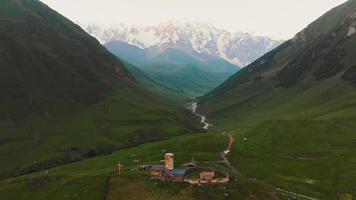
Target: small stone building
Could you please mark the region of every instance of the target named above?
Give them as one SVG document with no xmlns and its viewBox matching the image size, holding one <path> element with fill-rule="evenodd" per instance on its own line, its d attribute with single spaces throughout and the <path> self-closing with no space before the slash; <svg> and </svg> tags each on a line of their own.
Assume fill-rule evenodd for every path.
<svg viewBox="0 0 356 200">
<path fill-rule="evenodd" d="M 154 165 L 156 166 L 151 166 L 150 171 L 151 176 L 154 177 L 161 177 L 165 175 L 166 168 L 164 167 L 166 166 L 158 165 Z"/>
<path fill-rule="evenodd" d="M 170 170 L 166 171 L 167 182 L 168 181 L 177 182 L 184 182 L 184 179 L 186 174 L 186 170 L 184 169 L 173 169 L 175 170 Z"/>
<path fill-rule="evenodd" d="M 215 174 L 215 172 L 213 171 L 208 170 L 210 171 L 204 171 L 200 172 L 200 178 L 203 180 L 210 181 L 214 178 Z"/>
<path fill-rule="evenodd" d="M 190 184 L 196 185 L 209 184 L 223 184 L 229 182 L 229 174 L 223 171 L 211 168 L 194 167 L 197 165 L 194 163 L 186 163 L 181 166 L 187 167 L 183 169 L 174 169 L 174 163 L 173 154 L 167 153 L 165 156 L 164 165 L 158 165 L 150 166 L 149 170 L 150 172 L 150 180 L 156 180 L 168 182 L 186 182 Z M 186 176 L 194 171 L 199 173 L 200 178 L 193 178 Z M 219 174 L 223 174 L 225 176 L 222 178 L 215 178 L 215 172 Z M 143 169 L 146 169 L 147 165 L 138 166 Z"/>
</svg>

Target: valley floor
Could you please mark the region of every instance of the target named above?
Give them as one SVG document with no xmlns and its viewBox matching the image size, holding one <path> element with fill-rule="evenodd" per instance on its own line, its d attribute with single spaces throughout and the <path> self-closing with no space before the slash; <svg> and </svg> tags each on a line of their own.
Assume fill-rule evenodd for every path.
<svg viewBox="0 0 356 200">
<path fill-rule="evenodd" d="M 182 136 L 165 141 L 142 145 L 137 147 L 119 151 L 107 156 L 102 156 L 44 171 L 5 180 L 0 182 L 0 194 L 3 199 L 102 199 L 105 197 L 107 199 L 247 199 L 250 195 L 258 199 L 285 199 L 285 197 L 271 187 L 257 180 L 250 180 L 240 177 L 231 181 L 228 185 L 210 186 L 198 187 L 185 184 L 174 184 L 158 183 L 148 180 L 148 173 L 137 171 L 137 164 L 156 164 L 161 158 L 165 149 L 175 153 L 177 163 L 189 162 L 192 159 L 201 163 L 221 160 L 219 153 L 225 148 L 229 141 L 227 136 L 217 133 L 203 133 L 199 134 Z M 119 176 L 115 171 L 115 166 L 119 161 L 124 165 L 125 171 Z M 214 163 L 219 167 L 229 169 L 224 163 Z"/>
<path fill-rule="evenodd" d="M 268 184 L 274 185 L 276 190 L 292 194 L 299 198 L 312 199 L 343 199 L 343 196 L 356 196 L 356 176 L 354 168 L 356 161 L 354 157 L 356 150 L 354 143 L 355 141 L 356 120 L 352 118 L 347 118 L 343 119 L 315 120 L 310 121 L 306 120 L 276 120 L 266 122 L 249 131 L 243 133 L 239 132 L 235 132 L 236 141 L 234 144 L 232 152 L 228 157 L 231 163 L 244 175 L 255 179 L 262 180 Z"/>
<path fill-rule="evenodd" d="M 221 130 L 208 123 L 206 117 L 196 112 L 198 104 L 194 102 L 189 108 L 202 121 L 201 125 L 207 129 L 204 133 L 188 134 L 172 138 L 164 141 L 145 144 L 117 151 L 109 155 L 100 156 L 50 169 L 0 181 L 0 194 L 3 199 L 127 199 L 173 199 L 278 199 L 342 199 L 344 195 L 355 195 L 356 177 L 354 168 L 356 161 L 353 156 L 356 152 L 354 130 L 356 130 L 356 120 L 352 118 L 320 120 L 279 120 L 267 121 L 253 128 L 244 130 Z M 211 186 L 193 186 L 185 184 L 154 182 L 149 180 L 147 172 L 138 171 L 137 166 L 144 164 L 154 165 L 159 163 L 163 155 L 167 151 L 175 153 L 176 164 L 194 161 L 209 166 L 220 168 L 229 172 L 233 177 L 228 184 Z M 119 161 L 125 166 L 122 174 L 118 176 L 115 166 Z"/>
</svg>

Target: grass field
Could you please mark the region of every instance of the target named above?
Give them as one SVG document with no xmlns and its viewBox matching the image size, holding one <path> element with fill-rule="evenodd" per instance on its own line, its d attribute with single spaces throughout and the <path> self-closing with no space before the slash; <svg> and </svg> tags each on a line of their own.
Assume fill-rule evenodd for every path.
<svg viewBox="0 0 356 200">
<path fill-rule="evenodd" d="M 356 130 L 356 118 L 343 118 L 345 119 L 313 120 L 276 120 L 268 121 L 245 133 L 241 134 L 236 134 L 237 139 L 232 154 L 229 158 L 237 169 L 241 171 L 245 176 L 258 178 L 279 187 L 292 191 L 297 192 L 321 199 L 337 199 L 339 193 L 348 193 L 356 196 L 356 172 L 354 168 L 356 164 L 356 159 L 354 155 L 356 154 L 356 136 L 354 131 Z"/>
<path fill-rule="evenodd" d="M 0 192 L 1 198 L 8 199 L 81 199 L 103 199 L 105 195 L 109 199 L 208 199 L 244 199 L 248 197 L 252 199 L 282 199 L 284 198 L 270 187 L 257 181 L 246 180 L 242 178 L 232 182 L 225 186 L 194 187 L 184 184 L 171 184 L 157 183 L 149 181 L 145 172 L 131 171 L 131 169 L 136 169 L 137 164 L 158 164 L 162 157 L 165 151 L 174 152 L 176 163 L 189 162 L 193 157 L 195 161 L 207 161 L 220 160 L 219 152 L 225 148 L 228 142 L 228 138 L 219 134 L 211 133 L 180 136 L 170 140 L 143 145 L 136 147 L 119 151 L 110 155 L 98 157 L 75 163 L 40 172 L 0 181 Z M 115 172 L 115 166 L 119 161 L 124 165 L 125 170 L 119 177 Z M 133 160 L 139 160 L 139 163 L 133 163 Z"/>
<path fill-rule="evenodd" d="M 260 86 L 241 85 L 236 89 L 227 93 L 226 96 L 220 96 L 202 105 L 201 111 L 206 111 L 209 118 L 215 125 L 226 129 L 249 128 L 254 127 L 266 120 L 277 119 L 286 119 L 290 120 L 299 119 L 315 119 L 342 118 L 356 116 L 356 93 L 354 87 L 347 84 L 338 83 L 336 79 L 330 79 L 317 85 L 311 86 L 307 84 L 297 86 L 297 87 L 285 89 L 281 88 L 266 89 L 256 93 L 254 92 L 261 89 Z"/>
<path fill-rule="evenodd" d="M 194 116 L 190 114 L 182 108 L 175 106 L 173 101 L 168 99 L 160 99 L 154 95 L 144 94 L 149 92 L 143 89 L 141 94 L 132 94 L 128 95 L 118 94 L 112 94 L 109 99 L 83 111 L 63 115 L 55 116 L 47 119 L 40 116 L 35 116 L 19 121 L 14 124 L 5 121 L 1 121 L 0 154 L 1 163 L 0 170 L 2 177 L 7 176 L 9 173 L 16 174 L 23 172 L 25 168 L 36 169 L 55 162 L 76 156 L 94 156 L 111 152 L 114 149 L 127 147 L 143 143 L 165 139 L 199 130 L 200 126 Z"/>
<path fill-rule="evenodd" d="M 110 186 L 108 195 L 108 199 L 112 199 L 149 200 L 184 200 L 212 199 L 216 200 L 225 199 L 284 199 L 285 197 L 275 191 L 269 186 L 257 181 L 253 181 L 242 178 L 232 181 L 226 185 L 194 186 L 185 184 L 154 182 L 148 181 L 147 179 L 143 179 L 137 176 L 137 173 L 133 172 L 131 174 L 127 174 L 123 176 L 114 176 L 109 180 Z"/>
</svg>

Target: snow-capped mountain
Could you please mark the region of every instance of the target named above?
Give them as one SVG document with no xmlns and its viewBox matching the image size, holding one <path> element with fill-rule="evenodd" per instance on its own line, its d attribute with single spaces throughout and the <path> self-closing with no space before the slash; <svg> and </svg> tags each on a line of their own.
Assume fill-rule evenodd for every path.
<svg viewBox="0 0 356 200">
<path fill-rule="evenodd" d="M 226 60 L 233 64 L 243 67 L 247 65 L 267 52 L 279 45 L 283 41 L 278 41 L 267 37 L 255 36 L 248 33 L 238 32 L 234 33 L 214 27 L 214 26 L 206 23 L 178 22 L 168 21 L 155 26 L 148 26 L 144 27 L 138 26 L 131 26 L 124 24 L 110 25 L 88 24 L 81 24 L 82 28 L 86 30 L 90 34 L 98 39 L 103 44 L 113 41 L 121 41 L 145 49 L 153 47 L 165 49 L 175 47 L 194 49 L 198 53 L 200 53 L 217 56 Z"/>
</svg>

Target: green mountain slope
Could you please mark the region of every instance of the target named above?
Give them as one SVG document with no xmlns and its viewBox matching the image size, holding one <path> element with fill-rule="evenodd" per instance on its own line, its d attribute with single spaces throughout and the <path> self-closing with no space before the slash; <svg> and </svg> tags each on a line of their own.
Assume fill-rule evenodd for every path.
<svg viewBox="0 0 356 200">
<path fill-rule="evenodd" d="M 133 77 L 140 85 L 149 90 L 163 95 L 167 98 L 175 99 L 175 100 L 179 99 L 183 100 L 186 98 L 183 96 L 179 95 L 179 91 L 178 91 L 166 84 L 157 80 L 151 76 L 144 72 L 136 66 L 123 60 L 121 61 L 124 63 L 125 67 L 130 73 Z M 176 103 L 180 103 L 182 102 L 178 102 Z"/>
<path fill-rule="evenodd" d="M 238 67 L 227 62 L 220 58 L 199 54 L 192 51 L 187 51 L 186 49 L 174 48 L 163 49 L 151 48 L 143 50 L 135 46 L 118 41 L 105 44 L 105 47 L 114 54 L 123 59 L 135 65 L 146 74 L 150 76 L 156 81 L 169 87 L 179 94 L 187 96 L 199 96 L 209 91 L 221 83 L 238 70 Z"/>
<path fill-rule="evenodd" d="M 356 36 L 354 32 L 356 25 L 356 0 L 350 0 L 328 12 L 299 33 L 291 40 L 286 42 L 234 75 L 224 83 L 200 99 L 201 103 L 199 111 L 207 114 L 209 119 L 217 128 L 228 130 L 235 136 L 234 148 L 228 158 L 239 171 L 246 176 L 258 179 L 283 189 L 318 199 L 351 199 L 346 196 L 355 197 L 356 171 L 352 168 L 355 164 L 356 118 L 356 61 L 355 57 L 356 47 Z"/>
<path fill-rule="evenodd" d="M 200 111 L 206 113 L 218 123 L 229 124 L 230 127 L 237 127 L 241 125 L 254 125 L 267 119 L 315 119 L 333 117 L 355 116 L 356 78 L 355 70 L 356 62 L 354 55 L 356 44 L 356 34 L 348 35 L 355 26 L 355 1 L 348 2 L 330 11 L 299 33 L 291 40 L 286 42 L 234 75 L 224 83 L 200 99 L 202 103 Z"/>
<path fill-rule="evenodd" d="M 121 62 L 78 26 L 65 18 L 37 0 L 2 0 L 0 4 L 0 154 L 0 174 L 1 178 L 30 172 L 110 152 L 117 149 L 152 141 L 164 139 L 199 129 L 193 117 L 170 100 L 157 95 L 141 86 Z"/>
</svg>

